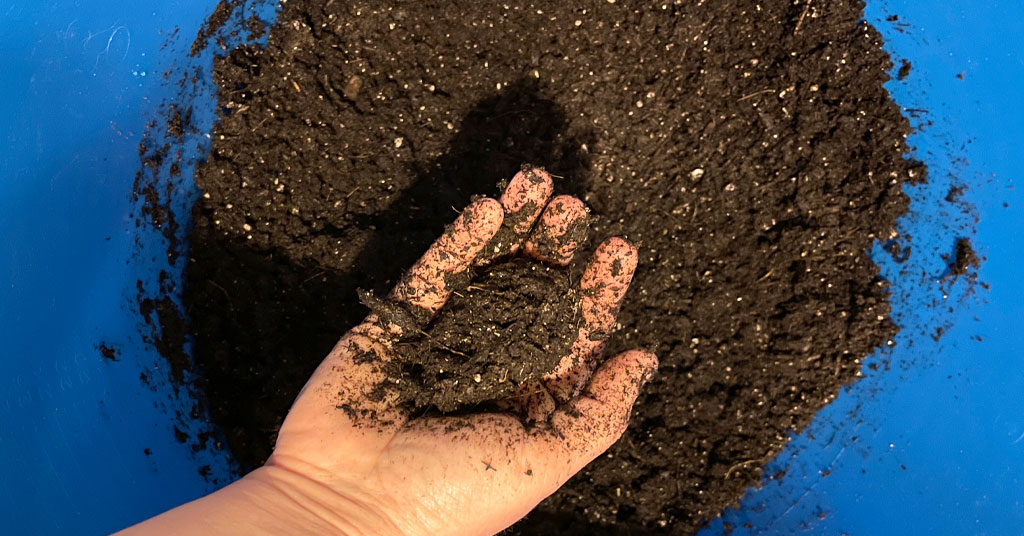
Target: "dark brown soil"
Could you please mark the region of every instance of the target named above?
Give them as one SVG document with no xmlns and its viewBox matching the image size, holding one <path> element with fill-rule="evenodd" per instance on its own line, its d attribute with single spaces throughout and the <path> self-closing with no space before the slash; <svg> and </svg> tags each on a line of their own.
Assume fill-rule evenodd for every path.
<svg viewBox="0 0 1024 536">
<path fill-rule="evenodd" d="M 105 342 L 98 344 L 95 346 L 97 350 L 103 357 L 107 359 L 115 362 L 120 360 L 120 350 L 111 346 L 110 344 Z"/>
<path fill-rule="evenodd" d="M 388 375 L 396 380 L 400 401 L 417 410 L 429 409 L 446 412 L 471 409 L 483 403 L 502 399 L 510 395 L 521 385 L 537 380 L 554 369 L 562 356 L 568 355 L 578 328 L 578 298 L 570 283 L 567 271 L 548 267 L 525 259 L 517 259 L 490 267 L 453 296 L 428 328 L 403 339 L 395 346 L 396 356 Z"/>
<path fill-rule="evenodd" d="M 184 297 L 213 415 L 243 467 L 254 467 L 269 455 L 280 421 L 308 376 L 342 333 L 365 316 L 356 288 L 383 295 L 474 194 L 496 194 L 495 182 L 511 176 L 523 161 L 540 164 L 559 177 L 556 190 L 582 196 L 593 210 L 595 238 L 623 234 L 640 245 L 640 263 L 608 350 L 647 346 L 661 357 L 661 370 L 643 390 L 626 436 L 512 530 L 519 533 L 692 532 L 759 481 L 761 467 L 860 371 L 861 359 L 894 336 L 885 286 L 867 253 L 876 239 L 887 239 L 908 202 L 900 187 L 924 170 L 904 158 L 908 126 L 882 86 L 892 66 L 858 1 L 724 0 L 713 2 L 456 2 L 381 3 L 291 0 L 284 4 L 265 48 L 237 48 L 215 66 L 222 116 L 213 134 L 211 155 L 195 177 L 206 196 L 195 206 Z"/>
<path fill-rule="evenodd" d="M 969 238 L 958 238 L 955 246 L 954 257 L 950 266 L 950 270 L 952 274 L 958 276 L 967 274 L 970 268 L 976 268 L 980 267 L 981 261 L 972 246 Z"/>
</svg>

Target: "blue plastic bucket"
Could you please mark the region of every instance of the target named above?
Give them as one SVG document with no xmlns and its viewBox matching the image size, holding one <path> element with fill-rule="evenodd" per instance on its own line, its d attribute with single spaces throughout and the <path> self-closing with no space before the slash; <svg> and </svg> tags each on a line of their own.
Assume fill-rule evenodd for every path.
<svg viewBox="0 0 1024 536">
<path fill-rule="evenodd" d="M 189 45 L 216 1 L 141 3 L 63 0 L 0 6 L 0 118 L 0 342 L 0 420 L 0 491 L 7 499 L 0 508 L 5 534 L 103 534 L 206 493 L 231 480 L 231 455 L 211 442 L 197 452 L 176 439 L 175 425 L 190 435 L 206 429 L 207 423 L 188 419 L 194 400 L 166 383 L 166 363 L 139 337 L 140 319 L 135 304 L 137 281 L 151 288 L 165 262 L 161 237 L 136 230 L 131 192 L 144 126 L 180 89 L 162 80 L 165 71 L 210 60 L 187 58 Z M 908 79 L 890 82 L 889 89 L 903 108 L 928 111 L 908 115 L 921 128 L 909 142 L 930 168 L 930 182 L 907 190 L 915 201 L 900 230 L 913 236 L 912 274 L 877 247 L 875 257 L 894 286 L 894 311 L 905 328 L 893 346 L 866 360 L 865 379 L 846 390 L 769 466 L 764 483 L 703 533 L 764 534 L 1016 534 L 1024 524 L 1024 385 L 1017 321 L 1024 317 L 1024 291 L 1014 263 L 1024 252 L 1016 232 L 1024 223 L 1021 196 L 1011 180 L 1024 170 L 1016 156 L 1024 131 L 1024 112 L 1015 89 L 1024 81 L 1024 58 L 1016 37 L 1024 34 L 1024 5 L 990 2 L 983 7 L 894 0 L 869 2 L 866 18 L 881 31 L 894 58 L 913 62 Z M 986 259 L 978 275 L 992 289 L 969 296 L 966 281 L 941 281 L 945 266 L 941 258 L 959 234 L 973 234 L 974 245 Z M 971 186 L 966 195 L 975 215 L 941 203 L 952 175 Z M 934 342 L 923 326 L 946 326 L 945 336 Z M 195 192 L 183 189 L 176 204 L 185 208 Z M 945 300 L 959 300 L 952 314 L 941 306 Z M 102 356 L 101 343 L 116 360 Z"/>
</svg>

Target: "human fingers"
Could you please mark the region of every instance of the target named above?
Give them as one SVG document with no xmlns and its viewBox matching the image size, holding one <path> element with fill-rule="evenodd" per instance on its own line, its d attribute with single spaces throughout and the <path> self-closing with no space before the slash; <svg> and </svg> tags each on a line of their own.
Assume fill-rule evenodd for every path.
<svg viewBox="0 0 1024 536">
<path fill-rule="evenodd" d="M 407 327 L 411 320 L 413 324 L 427 320 L 442 307 L 452 292 L 451 279 L 465 272 L 484 246 L 501 226 L 505 209 L 494 199 L 484 198 L 472 202 L 455 221 L 428 249 L 391 292 L 389 301 L 380 300 L 368 295 L 361 296 L 374 310 L 365 321 L 345 334 L 317 369 L 300 394 L 291 414 L 304 415 L 291 420 L 302 422 L 319 419 L 305 414 L 309 411 L 320 414 L 324 404 L 337 410 L 330 413 L 333 422 L 342 424 L 331 429 L 343 430 L 349 440 L 363 441 L 364 430 L 394 429 L 405 422 L 406 416 L 393 407 L 397 397 L 383 367 L 391 360 L 391 338 Z M 306 395 L 312 388 L 316 395 Z"/>
<path fill-rule="evenodd" d="M 642 386 L 657 369 L 658 361 L 654 354 L 643 350 L 631 350 L 617 355 L 607 360 L 596 370 L 587 386 L 565 406 L 555 411 L 550 418 L 551 427 L 549 431 L 539 432 L 542 441 L 560 441 L 563 447 L 559 452 L 570 476 L 602 453 L 616 441 L 626 429 L 632 408 Z M 542 434 L 548 434 L 546 440 Z"/>
<path fill-rule="evenodd" d="M 523 249 L 526 254 L 541 261 L 563 266 L 570 262 L 577 248 L 586 238 L 588 227 L 588 210 L 582 201 L 572 196 L 563 195 L 554 198 L 544 210 L 535 228 L 531 231 Z"/>
<path fill-rule="evenodd" d="M 633 276 L 637 263 L 638 257 L 636 248 L 620 237 L 612 237 L 598 247 L 584 272 L 580 285 L 580 309 L 582 320 L 577 337 L 569 354 L 562 359 L 553 371 L 544 378 L 545 385 L 555 398 L 562 402 L 570 399 L 585 384 L 604 347 L 607 336 L 615 324 L 617 313 Z"/>
<path fill-rule="evenodd" d="M 500 229 L 477 260 L 478 265 L 485 264 L 493 259 L 514 253 L 520 248 L 547 202 L 553 190 L 553 184 L 550 174 L 540 168 L 524 166 L 510 181 L 500 198 L 501 204 L 505 212 L 503 224 Z"/>
<path fill-rule="evenodd" d="M 448 299 L 452 291 L 451 280 L 465 272 L 486 245 L 501 228 L 504 216 L 504 209 L 498 201 L 488 198 L 482 198 L 471 203 L 456 220 L 431 246 L 395 287 L 391 294 L 391 301 L 405 306 L 414 311 L 422 311 L 428 317 L 436 313 Z"/>
</svg>

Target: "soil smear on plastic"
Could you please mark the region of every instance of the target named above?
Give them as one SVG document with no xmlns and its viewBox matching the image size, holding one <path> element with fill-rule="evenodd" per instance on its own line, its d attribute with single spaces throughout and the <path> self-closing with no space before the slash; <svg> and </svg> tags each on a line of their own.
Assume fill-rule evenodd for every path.
<svg viewBox="0 0 1024 536">
<path fill-rule="evenodd" d="M 367 314 L 357 288 L 382 297 L 474 195 L 490 195 L 526 161 L 545 166 L 556 178 L 556 192 L 581 196 L 592 209 L 594 240 L 622 234 L 640 246 L 640 262 L 607 351 L 647 346 L 660 356 L 661 370 L 643 390 L 625 437 L 512 529 L 515 534 L 691 533 L 736 501 L 761 478 L 761 467 L 859 372 L 863 358 L 893 338 L 887 287 L 867 253 L 877 240 L 889 240 L 908 203 L 901 186 L 925 178 L 922 164 L 906 158 L 909 126 L 883 86 L 893 65 L 858 1 L 815 2 L 782 0 L 644 3 L 628 1 L 536 5 L 519 0 L 497 3 L 382 3 L 291 0 L 283 4 L 266 46 L 237 47 L 215 62 L 220 114 L 208 159 L 195 174 L 203 196 L 194 207 L 183 298 L 213 420 L 222 427 L 243 470 L 266 460 L 283 417 L 307 377 L 340 336 Z M 424 339 L 438 360 L 467 353 L 459 341 Z M 451 378 L 423 375 L 408 358 L 403 372 L 439 386 Z M 966 270 L 973 262 L 965 248 L 953 267 Z M 480 341 L 472 324 L 448 327 Z M 440 399 L 426 395 L 414 403 L 440 405 Z"/>
</svg>

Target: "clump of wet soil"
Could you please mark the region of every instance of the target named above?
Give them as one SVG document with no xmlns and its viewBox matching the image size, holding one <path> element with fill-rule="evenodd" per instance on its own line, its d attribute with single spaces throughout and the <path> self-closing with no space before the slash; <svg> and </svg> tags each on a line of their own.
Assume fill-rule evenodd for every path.
<svg viewBox="0 0 1024 536">
<path fill-rule="evenodd" d="M 568 355 L 580 323 L 578 294 L 570 284 L 568 271 L 547 266 L 524 259 L 515 259 L 491 267 L 475 277 L 462 289 L 455 292 L 430 325 L 405 337 L 395 345 L 395 356 L 386 369 L 398 392 L 400 402 L 418 410 L 435 410 L 445 412 L 470 409 L 483 403 L 502 399 L 512 394 L 520 386 L 540 379 L 555 368 L 561 357 Z"/>
<path fill-rule="evenodd" d="M 497 195 L 494 185 L 526 162 L 542 163 L 556 178 L 556 193 L 578 194 L 592 209 L 595 236 L 625 235 L 641 248 L 637 273 L 608 344 L 610 353 L 643 345 L 659 355 L 661 369 L 640 395 L 626 436 L 545 502 L 513 531 L 595 534 L 614 524 L 639 531 L 693 532 L 759 481 L 764 464 L 860 371 L 862 359 L 894 336 L 886 285 L 868 254 L 876 240 L 887 240 L 908 203 L 901 186 L 922 176 L 921 164 L 904 158 L 909 125 L 883 87 L 893 66 L 859 1 L 734 0 L 650 3 L 634 1 L 532 4 L 528 1 L 382 4 L 291 0 L 283 3 L 267 45 L 234 48 L 215 64 L 220 114 L 208 159 L 194 177 L 205 196 L 194 206 L 183 297 L 212 415 L 244 469 L 267 459 L 283 416 L 309 375 L 339 336 L 366 316 L 355 289 L 364 288 L 382 297 L 475 194 Z"/>
<path fill-rule="evenodd" d="M 958 276 L 967 274 L 970 268 L 976 269 L 980 267 L 981 262 L 973 247 L 969 238 L 957 238 L 952 264 L 951 262 L 950 266 L 951 274 Z"/>
</svg>

